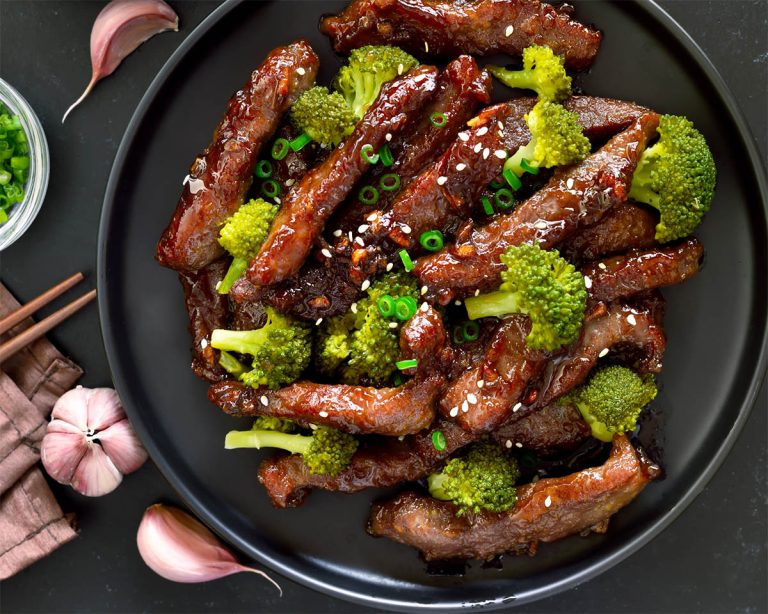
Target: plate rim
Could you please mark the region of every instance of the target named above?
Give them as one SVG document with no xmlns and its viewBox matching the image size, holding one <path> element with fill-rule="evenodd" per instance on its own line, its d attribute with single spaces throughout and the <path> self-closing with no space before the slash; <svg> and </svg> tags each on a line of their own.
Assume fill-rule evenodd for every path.
<svg viewBox="0 0 768 614">
<path fill-rule="evenodd" d="M 269 568 L 302 585 L 330 596 L 375 608 L 403 611 L 460 611 L 469 607 L 487 610 L 526 604 L 561 592 L 594 578 L 622 561 L 645 545 L 667 528 L 699 495 L 726 458 L 754 407 L 761 384 L 766 375 L 768 363 L 768 308 L 762 315 L 762 343 L 760 352 L 735 420 L 713 455 L 681 498 L 656 520 L 608 555 L 545 586 L 527 590 L 513 596 L 494 600 L 423 603 L 389 598 L 383 599 L 330 584 L 298 570 L 253 547 L 241 539 L 216 517 L 181 479 L 155 443 L 138 412 L 126 405 L 125 409 L 154 462 L 164 477 L 191 510 L 224 540 Z M 113 215 L 115 199 L 122 169 L 135 140 L 139 128 L 158 91 L 190 50 L 223 18 L 246 0 L 226 0 L 215 9 L 184 39 L 158 72 L 142 97 L 128 124 L 113 162 L 104 196 L 98 233 L 97 256 L 97 278 L 99 318 L 105 350 L 113 382 L 119 393 L 127 387 L 121 374 L 112 366 L 119 364 L 119 353 L 116 347 L 113 323 L 109 315 L 107 281 L 107 236 Z M 736 126 L 739 139 L 747 152 L 752 173 L 762 206 L 761 230 L 768 236 L 768 182 L 765 165 L 739 103 L 705 52 L 673 17 L 653 0 L 631 0 L 633 4 L 669 32 L 696 62 L 724 104 Z M 277 0 L 256 0 L 265 4 Z"/>
</svg>

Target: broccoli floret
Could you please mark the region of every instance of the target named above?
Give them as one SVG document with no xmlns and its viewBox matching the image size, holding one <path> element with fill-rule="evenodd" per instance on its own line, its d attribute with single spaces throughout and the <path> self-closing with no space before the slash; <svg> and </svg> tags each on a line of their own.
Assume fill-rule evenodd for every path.
<svg viewBox="0 0 768 614">
<path fill-rule="evenodd" d="M 527 339 L 528 346 L 535 349 L 553 350 L 574 340 L 578 334 L 584 318 L 587 294 L 583 276 L 555 250 L 542 250 L 538 244 L 524 244 L 510 247 L 500 258 L 506 269 L 501 273 L 502 283 L 497 291 L 465 299 L 465 305 L 470 319 L 519 313 L 527 315 L 533 324 Z"/>
<path fill-rule="evenodd" d="M 541 167 L 546 168 L 572 164 L 582 161 L 590 152 L 590 142 L 583 133 L 578 114 L 569 111 L 561 105 L 547 100 L 540 100 L 525 117 L 526 122 L 533 138 L 505 162 L 504 170 L 511 170 L 520 177 L 525 171 L 520 163 L 525 159 L 530 167 L 537 168 Z"/>
<path fill-rule="evenodd" d="M 668 242 L 691 234 L 700 223 L 711 205 L 716 182 L 716 170 L 713 157 L 704 137 L 686 117 L 663 115 L 660 120 L 658 130 L 660 137 L 657 142 L 642 153 L 633 177 L 629 198 L 652 206 L 660 212 L 660 221 L 656 228 L 656 239 L 660 242 Z"/>
<path fill-rule="evenodd" d="M 557 55 L 548 46 L 531 45 L 523 50 L 523 70 L 511 71 L 499 66 L 490 65 L 485 67 L 489 72 L 508 87 L 534 90 L 540 98 L 559 103 L 571 95 L 571 77 L 567 75 L 564 65 L 564 58 Z"/>
<path fill-rule="evenodd" d="M 473 447 L 465 457 L 450 459 L 441 472 L 428 476 L 428 485 L 431 496 L 437 499 L 452 501 L 458 508 L 457 515 L 461 515 L 469 511 L 478 512 L 482 511 L 501 512 L 512 508 L 516 502 L 516 491 L 515 484 L 519 476 L 518 465 L 514 458 L 508 456 L 496 445 L 489 442 L 481 442 Z"/>
<path fill-rule="evenodd" d="M 339 371 L 344 383 L 357 384 L 364 382 L 384 385 L 396 370 L 395 364 L 399 357 L 399 327 L 390 327 L 391 323 L 398 320 L 384 318 L 379 311 L 377 302 L 382 296 L 388 295 L 395 299 L 407 296 L 417 300 L 419 296 L 416 278 L 402 271 L 387 274 L 373 283 L 367 292 L 367 296 L 357 302 L 356 311 L 324 320 L 315 348 L 315 364 L 322 373 L 329 376 Z"/>
<path fill-rule="evenodd" d="M 225 222 L 220 231 L 219 243 L 229 254 L 233 256 L 233 260 L 226 274 L 216 290 L 221 294 L 227 294 L 234 283 L 243 273 L 251 260 L 258 252 L 269 232 L 271 224 L 277 214 L 278 206 L 259 198 L 250 200 L 239 207 L 237 211 Z"/>
<path fill-rule="evenodd" d="M 352 51 L 347 65 L 341 68 L 334 82 L 335 89 L 343 95 L 356 118 L 360 119 L 371 104 L 375 101 L 378 96 L 382 85 L 400 75 L 404 74 L 419 64 L 416 59 L 399 48 L 392 46 L 384 45 L 380 46 L 364 46 Z"/>
<path fill-rule="evenodd" d="M 262 430 L 275 431 L 283 433 L 292 433 L 296 431 L 297 427 L 296 423 L 291 420 L 269 416 L 258 416 L 254 421 L 251 430 Z"/>
<path fill-rule="evenodd" d="M 356 119 L 351 109 L 342 95 L 337 92 L 330 92 L 326 87 L 316 86 L 303 93 L 292 107 L 290 112 L 292 121 L 298 129 L 306 133 L 315 141 L 321 144 L 337 145 L 354 130 Z"/>
<path fill-rule="evenodd" d="M 217 329 L 211 334 L 211 346 L 217 349 L 247 354 L 253 357 L 251 370 L 239 377 L 247 385 L 253 387 L 267 386 L 274 389 L 295 381 L 307 367 L 311 358 L 311 325 L 280 313 L 267 306 L 267 322 L 262 328 L 248 331 L 240 331 Z"/>
<path fill-rule="evenodd" d="M 590 380 L 567 395 L 563 398 L 577 407 L 585 420 L 591 426 L 593 437 L 606 442 L 611 441 L 614 434 L 635 430 L 637 420 L 643 408 L 657 396 L 657 390 L 653 376 L 649 374 L 640 375 L 628 368 L 616 365 L 596 369 Z"/>
<path fill-rule="evenodd" d="M 312 473 L 332 476 L 336 475 L 348 466 L 358 446 L 358 442 L 352 435 L 330 428 L 319 426 L 313 430 L 312 435 L 291 434 L 265 428 L 256 428 L 246 431 L 231 431 L 225 436 L 225 449 L 246 448 L 279 448 L 295 454 L 301 454 L 304 462 Z"/>
</svg>

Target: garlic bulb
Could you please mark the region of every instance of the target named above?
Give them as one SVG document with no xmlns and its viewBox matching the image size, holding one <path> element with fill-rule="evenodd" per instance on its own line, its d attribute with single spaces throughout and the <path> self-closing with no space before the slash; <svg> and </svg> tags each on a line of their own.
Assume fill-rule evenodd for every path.
<svg viewBox="0 0 768 614">
<path fill-rule="evenodd" d="M 100 496 L 114 490 L 120 483 L 124 474 L 137 470 L 146 460 L 147 454 L 128 422 L 117 394 L 112 388 L 87 389 L 79 386 L 61 396 L 53 407 L 52 416 L 41 445 L 41 460 L 48 474 L 59 483 L 71 485 L 77 492 L 87 496 Z"/>
<path fill-rule="evenodd" d="M 137 546 L 144 562 L 155 572 L 168 580 L 184 583 L 205 582 L 241 572 L 250 572 L 262 576 L 275 586 L 282 596 L 282 590 L 278 584 L 262 571 L 250 568 L 239 563 L 234 556 L 211 531 L 190 515 L 177 508 L 161 504 L 154 504 L 145 511 L 137 533 Z"/>
</svg>

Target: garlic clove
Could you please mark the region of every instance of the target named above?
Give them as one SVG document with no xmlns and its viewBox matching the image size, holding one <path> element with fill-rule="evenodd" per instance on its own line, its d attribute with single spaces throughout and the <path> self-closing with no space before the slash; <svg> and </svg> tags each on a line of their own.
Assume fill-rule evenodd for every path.
<svg viewBox="0 0 768 614">
<path fill-rule="evenodd" d="M 76 427 L 84 433 L 88 430 L 88 404 L 90 397 L 90 389 L 79 386 L 77 388 L 70 390 L 62 395 L 56 402 L 53 408 L 51 415 L 52 419 L 60 419 Z"/>
<path fill-rule="evenodd" d="M 180 509 L 160 504 L 155 504 L 146 509 L 137 533 L 137 544 L 140 554 L 147 565 L 162 577 L 172 581 L 186 583 L 204 582 L 224 577 L 239 572 L 250 572 L 260 575 L 276 586 L 282 596 L 282 590 L 278 584 L 262 571 L 250 568 L 239 563 L 234 556 L 211 531 L 190 515 Z"/>
<path fill-rule="evenodd" d="M 88 450 L 79 463 L 72 477 L 70 484 L 77 492 L 86 496 L 94 497 L 106 494 L 114 490 L 122 482 L 122 475 L 115 465 L 103 450 L 101 446 L 93 443 L 86 443 Z"/>
<path fill-rule="evenodd" d="M 117 393 L 114 389 L 108 388 L 96 388 L 90 390 L 90 395 L 87 404 L 87 424 L 90 431 L 95 432 L 101 431 L 125 418 L 125 414 L 121 402 Z"/>
<path fill-rule="evenodd" d="M 55 420 L 49 426 L 40 448 L 42 462 L 47 473 L 56 481 L 63 484 L 69 484 L 76 470 L 88 451 L 88 445 L 82 433 L 70 425 L 60 420 Z"/>
<path fill-rule="evenodd" d="M 143 465 L 148 455 L 126 418 L 97 433 L 98 439 L 106 453 L 121 473 L 126 474 L 135 471 Z"/>
</svg>

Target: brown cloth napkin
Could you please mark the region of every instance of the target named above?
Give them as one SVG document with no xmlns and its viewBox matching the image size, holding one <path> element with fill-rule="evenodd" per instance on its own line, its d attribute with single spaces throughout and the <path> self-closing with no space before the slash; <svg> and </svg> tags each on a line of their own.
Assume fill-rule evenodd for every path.
<svg viewBox="0 0 768 614">
<path fill-rule="evenodd" d="M 74 538 L 77 534 L 69 521 L 63 514 L 39 469 L 34 468 L 40 456 L 39 444 L 44 434 L 49 415 L 56 400 L 75 383 L 82 374 L 80 367 L 65 357 L 45 338 L 41 338 L 2 363 L 0 373 L 0 580 L 7 578 Z M 0 282 L 0 318 L 19 307 L 19 304 Z M 34 323 L 28 318 L 0 338 L 0 343 L 22 331 Z"/>
</svg>

